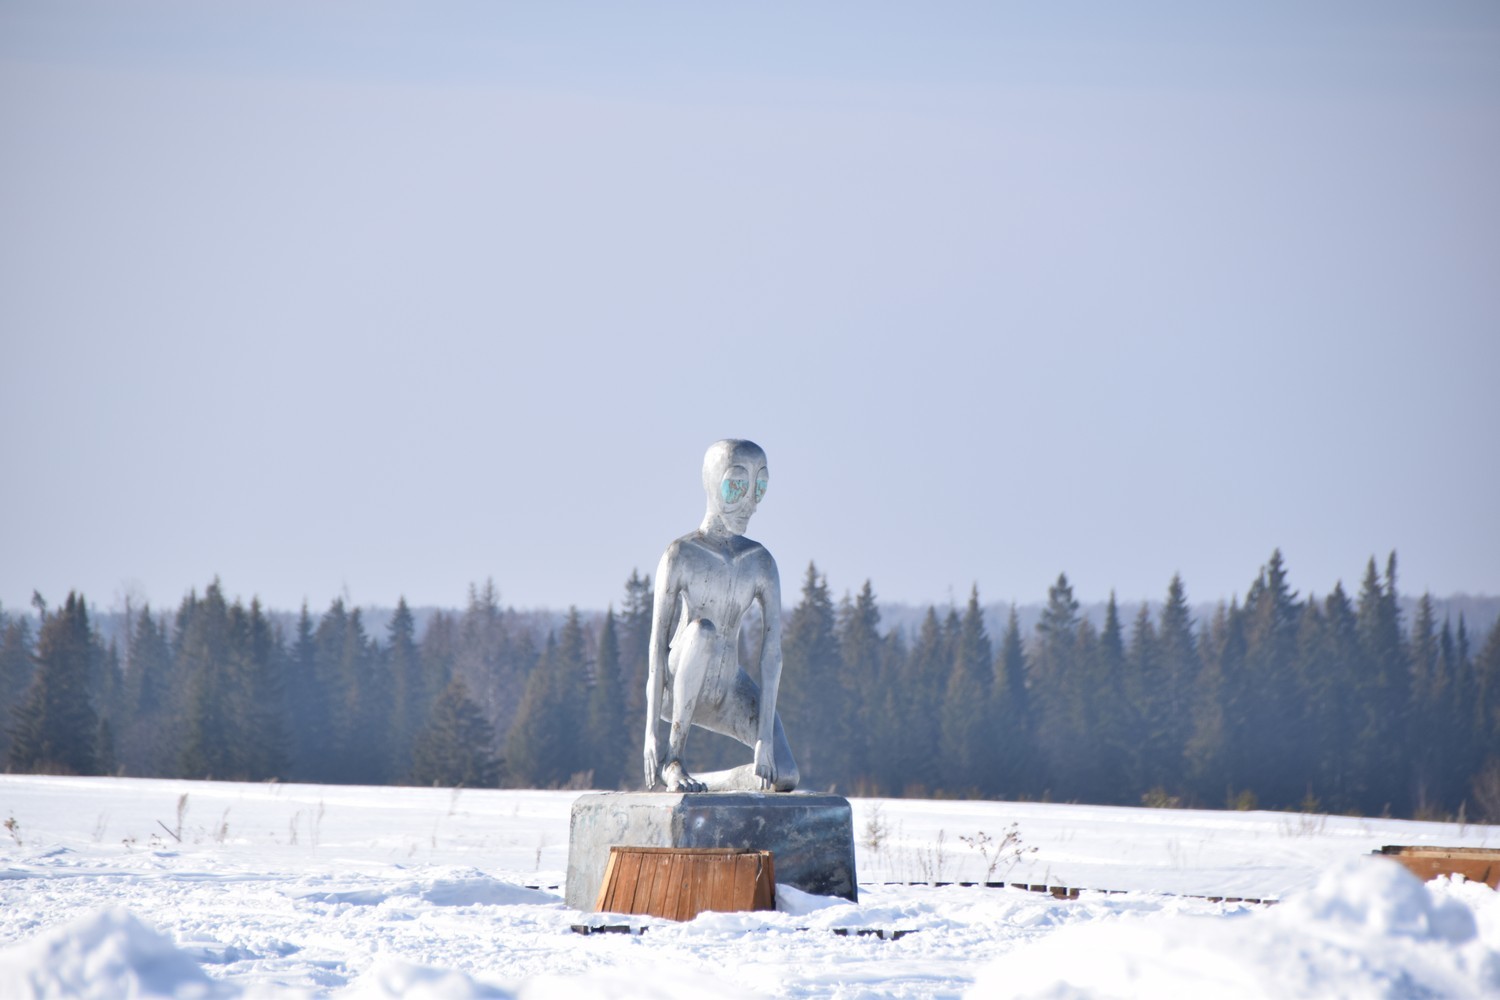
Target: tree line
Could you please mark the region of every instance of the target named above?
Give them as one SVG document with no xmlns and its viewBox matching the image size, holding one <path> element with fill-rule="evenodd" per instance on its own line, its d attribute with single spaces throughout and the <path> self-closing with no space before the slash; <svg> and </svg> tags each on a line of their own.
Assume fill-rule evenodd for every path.
<svg viewBox="0 0 1500 1000">
<path fill-rule="evenodd" d="M 1051 586 L 1039 621 L 1023 633 L 1014 606 L 997 641 L 989 635 L 976 587 L 964 607 L 930 608 L 914 629 L 885 629 L 871 583 L 836 602 L 825 576 L 809 565 L 796 603 L 785 610 L 780 711 L 806 787 L 862 794 L 990 797 L 1123 804 L 1226 806 L 1500 820 L 1500 622 L 1475 646 L 1462 619 L 1441 621 L 1425 594 L 1408 622 L 1398 602 L 1395 556 L 1368 564 L 1358 593 L 1298 598 L 1277 551 L 1239 598 L 1196 621 L 1178 576 L 1155 611 L 1143 605 L 1127 622 L 1112 596 L 1099 625 L 1082 615 L 1065 574 Z M 433 614 L 420 635 L 404 598 L 380 636 L 368 634 L 360 611 L 336 600 L 316 618 L 304 605 L 292 628 L 283 628 L 256 602 L 227 601 L 217 580 L 170 613 L 128 612 L 124 640 L 105 642 L 76 593 L 54 610 L 37 598 L 38 616 L 0 614 L 0 750 L 9 771 L 344 783 L 546 787 L 639 787 L 652 580 L 632 572 L 619 607 L 597 617 L 571 610 L 558 627 L 542 630 L 499 603 L 493 584 L 472 588 L 464 610 Z M 748 752 L 713 734 L 695 732 L 688 745 L 688 766 L 705 770 L 746 762 Z M 752 622 L 742 637 L 742 659 L 754 673 L 758 632 Z"/>
</svg>

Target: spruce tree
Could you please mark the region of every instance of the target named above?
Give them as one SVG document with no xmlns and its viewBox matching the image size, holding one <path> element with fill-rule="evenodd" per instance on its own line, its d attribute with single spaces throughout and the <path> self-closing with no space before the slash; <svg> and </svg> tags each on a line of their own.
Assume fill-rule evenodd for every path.
<svg viewBox="0 0 1500 1000">
<path fill-rule="evenodd" d="M 839 678 L 842 662 L 836 632 L 836 614 L 825 579 L 811 562 L 804 579 L 802 598 L 787 621 L 783 633 L 783 668 L 778 697 L 778 710 L 796 758 L 804 787 L 829 788 L 841 777 L 835 770 L 840 756 L 836 718 L 847 708 L 842 702 Z"/>
<path fill-rule="evenodd" d="M 1354 750 L 1364 779 L 1365 798 L 1360 807 L 1365 814 L 1378 815 L 1388 809 L 1399 812 L 1405 809 L 1409 798 L 1407 781 L 1410 771 L 1404 759 L 1402 742 L 1406 732 L 1410 693 L 1409 677 L 1395 591 L 1395 553 L 1391 554 L 1384 583 L 1377 574 L 1373 557 L 1369 562 L 1358 602 L 1357 623 L 1361 658 L 1355 694 L 1364 713 Z"/>
<path fill-rule="evenodd" d="M 388 644 L 385 652 L 386 670 L 390 686 L 390 723 L 388 739 L 389 768 L 392 775 L 406 775 L 412 768 L 412 746 L 418 724 L 427 714 L 413 617 L 403 595 L 399 600 L 388 629 Z"/>
<path fill-rule="evenodd" d="M 884 692 L 887 685 L 884 643 L 879 631 L 880 613 L 870 580 L 866 580 L 856 599 L 845 602 L 838 619 L 837 634 L 841 662 L 839 692 L 845 707 L 838 723 L 837 739 L 841 742 L 838 770 L 848 788 L 870 789 L 874 786 L 887 766 L 882 747 L 871 740 L 873 724 L 885 712 Z"/>
<path fill-rule="evenodd" d="M 1443 777 L 1437 768 L 1446 763 L 1444 735 L 1452 726 L 1444 716 L 1448 686 L 1441 659 L 1435 612 L 1430 593 L 1424 593 L 1419 601 L 1417 615 L 1411 627 L 1408 658 L 1410 699 L 1407 711 L 1412 735 L 1425 734 L 1425 738 L 1411 740 L 1410 764 L 1413 774 L 1414 806 L 1418 814 L 1425 817 L 1440 813 L 1440 800 Z"/>
<path fill-rule="evenodd" d="M 566 694 L 555 666 L 558 659 L 558 644 L 556 634 L 552 632 L 529 677 L 504 743 L 508 781 L 518 787 L 545 788 L 560 786 L 570 774 L 571 748 L 565 744 L 577 735 L 567 729 L 563 721 L 564 710 L 561 703 Z"/>
<path fill-rule="evenodd" d="M 1194 700 L 1201 667 L 1195 630 L 1186 599 L 1185 587 L 1180 575 L 1174 574 L 1157 624 L 1155 649 L 1158 680 L 1161 686 L 1152 700 L 1155 710 L 1149 721 L 1150 754 L 1154 767 L 1149 781 L 1179 794 L 1187 786 L 1183 753 L 1191 735 Z"/>
<path fill-rule="evenodd" d="M 127 648 L 124 697 L 125 709 L 119 740 L 121 761 L 127 774 L 139 776 L 169 776 L 176 773 L 177 744 L 173 738 L 179 722 L 177 715 L 178 700 L 172 687 L 172 657 L 165 624 L 155 618 L 148 603 L 135 616 Z"/>
<path fill-rule="evenodd" d="M 502 768 L 494 753 L 495 731 L 477 705 L 471 700 L 461 679 L 454 678 L 435 701 L 428 721 L 418 734 L 413 745 L 413 764 L 410 779 L 413 784 L 427 786 L 490 788 L 498 785 Z"/>
<path fill-rule="evenodd" d="M 905 703 L 905 730 L 898 745 L 900 785 L 903 794 L 924 797 L 941 787 L 944 782 L 941 754 L 941 729 L 940 710 L 944 702 L 952 663 L 951 652 L 935 608 L 929 605 L 916 639 L 909 653 L 901 687 Z"/>
<path fill-rule="evenodd" d="M 429 619 L 418 647 L 419 679 L 416 706 L 410 716 L 415 720 L 425 719 L 430 713 L 431 707 L 455 675 L 460 628 L 458 620 L 453 614 L 438 612 Z"/>
<path fill-rule="evenodd" d="M 634 568 L 625 585 L 625 597 L 617 623 L 622 682 L 625 699 L 625 725 L 633 745 L 634 759 L 639 758 L 643 749 L 642 742 L 646 724 L 645 702 L 649 661 L 649 646 L 653 615 L 653 590 L 651 576 L 641 576 Z"/>
<path fill-rule="evenodd" d="M 365 637 L 361 612 L 357 608 L 351 614 L 351 653 L 346 661 L 354 665 L 352 714 L 353 724 L 349 739 L 352 781 L 363 784 L 381 784 L 391 780 L 393 762 L 390 751 L 391 714 L 393 695 L 388 659 L 383 655 L 375 642 Z"/>
<path fill-rule="evenodd" d="M 298 780 L 315 782 L 325 779 L 329 749 L 329 692 L 324 678 L 320 675 L 317 632 L 305 600 L 297 620 L 295 638 L 287 652 L 284 693 L 285 716 L 290 734 L 289 743 L 291 754 L 289 773 Z"/>
<path fill-rule="evenodd" d="M 93 706 L 88 682 L 95 674 L 101 651 L 90 626 L 83 596 L 70 592 L 62 610 L 44 615 L 37 642 L 35 673 L 26 695 L 14 715 L 7 764 L 15 771 L 85 775 L 97 773 L 98 717 Z"/>
<path fill-rule="evenodd" d="M 1304 762 L 1297 758 L 1294 743 L 1301 700 L 1296 689 L 1294 669 L 1300 606 L 1286 582 L 1287 576 L 1280 551 L 1276 549 L 1249 591 L 1244 604 L 1246 648 L 1246 703 L 1234 736 L 1241 774 L 1261 806 L 1296 809 L 1306 794 Z"/>
<path fill-rule="evenodd" d="M 1082 774 L 1093 763 L 1083 742 L 1083 702 L 1090 694 L 1083 689 L 1085 671 L 1079 657 L 1079 605 L 1065 574 L 1060 574 L 1055 584 L 1049 588 L 1048 602 L 1038 622 L 1035 650 L 1032 660 L 1037 686 L 1035 692 L 1040 712 L 1039 746 L 1043 759 L 1043 791 L 1053 790 L 1060 794 L 1082 782 Z"/>
<path fill-rule="evenodd" d="M 286 658 L 275 629 L 264 613 L 258 599 L 253 599 L 247 614 L 237 601 L 231 612 L 243 619 L 241 647 L 235 657 L 241 672 L 241 699 L 240 704 L 243 745 L 240 749 L 241 773 L 250 780 L 266 780 L 285 776 L 289 758 L 288 741 L 284 711 Z"/>
<path fill-rule="evenodd" d="M 180 767 L 184 777 L 229 780 L 243 777 L 239 753 L 245 738 L 239 706 L 241 677 L 236 674 L 231 658 L 232 637 L 229 610 L 217 578 L 209 585 L 200 601 L 191 595 L 179 613 L 178 671 L 187 681 L 185 740 L 181 749 Z"/>
<path fill-rule="evenodd" d="M 995 667 L 995 678 L 991 700 L 996 756 L 995 791 L 1003 797 L 1020 798 L 1038 793 L 1039 788 L 1033 779 L 1036 762 L 1035 738 L 1027 677 L 1028 670 L 1017 610 L 1013 602 L 1010 608 Z"/>
<path fill-rule="evenodd" d="M 1232 720 L 1242 703 L 1236 688 L 1243 680 L 1244 649 L 1243 618 L 1236 601 L 1227 606 L 1220 604 L 1202 642 L 1202 666 L 1194 695 L 1193 723 L 1184 754 L 1184 764 L 1189 788 L 1196 800 L 1216 805 L 1236 785 L 1232 741 L 1235 730 Z"/>
<path fill-rule="evenodd" d="M 587 765 L 594 769 L 594 786 L 605 789 L 618 789 L 627 776 L 633 779 L 638 768 L 634 765 L 640 758 L 639 748 L 630 740 L 624 713 L 624 700 L 621 682 L 618 633 L 614 611 L 612 606 L 607 612 L 600 630 L 597 654 L 588 696 L 586 737 L 588 745 Z"/>
<path fill-rule="evenodd" d="M 499 605 L 499 594 L 492 580 L 486 580 L 483 587 L 470 587 L 468 606 L 460 620 L 455 647 L 453 673 L 463 678 L 472 698 L 496 728 L 500 739 L 505 741 L 510 721 L 521 698 L 534 657 L 529 649 L 523 650 Z"/>
<path fill-rule="evenodd" d="M 1140 791 L 1130 785 L 1125 767 L 1128 751 L 1139 743 L 1139 720 L 1125 690 L 1128 669 L 1123 630 L 1115 594 L 1112 590 L 1106 608 L 1105 624 L 1097 643 L 1095 685 L 1089 717 L 1093 719 L 1091 739 L 1099 762 L 1093 777 L 1100 801 L 1132 805 L 1139 801 Z"/>
<path fill-rule="evenodd" d="M 1470 789 L 1483 819 L 1492 823 L 1500 823 L 1500 787 L 1484 787 L 1500 783 L 1500 620 L 1497 620 L 1473 660 L 1474 689 L 1476 693 L 1472 719 L 1479 751 L 1475 756 L 1480 760 Z M 1487 783 L 1486 776 L 1495 779 Z"/>
<path fill-rule="evenodd" d="M 994 785 L 993 770 L 996 760 L 995 733 L 988 712 L 993 681 L 993 651 L 987 635 L 975 585 L 971 592 L 961 623 L 941 710 L 941 745 L 946 791 L 975 794 Z"/>
<path fill-rule="evenodd" d="M 0 760 L 8 754 L 11 742 L 9 731 L 15 714 L 21 707 L 35 671 L 30 622 L 26 616 L 0 616 Z"/>
<path fill-rule="evenodd" d="M 1325 743 L 1325 735 L 1332 725 L 1328 715 L 1333 703 L 1329 686 L 1331 679 L 1327 674 L 1328 626 L 1323 608 L 1313 596 L 1303 603 L 1296 636 L 1292 675 L 1294 687 L 1297 693 L 1296 715 L 1292 720 L 1291 753 L 1303 763 L 1306 792 L 1303 805 L 1309 807 L 1321 803 L 1326 794 L 1324 776 L 1327 752 L 1331 749 Z"/>
</svg>

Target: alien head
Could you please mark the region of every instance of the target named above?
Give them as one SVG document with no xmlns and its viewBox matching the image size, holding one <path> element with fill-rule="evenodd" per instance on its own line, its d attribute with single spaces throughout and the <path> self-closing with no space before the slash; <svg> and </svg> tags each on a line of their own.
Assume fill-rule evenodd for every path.
<svg viewBox="0 0 1500 1000">
<path fill-rule="evenodd" d="M 764 451 L 752 441 L 729 439 L 712 444 L 705 455 L 703 467 L 703 484 L 708 500 L 705 528 L 716 522 L 732 535 L 742 535 L 765 493 L 768 483 L 767 461 Z"/>
</svg>

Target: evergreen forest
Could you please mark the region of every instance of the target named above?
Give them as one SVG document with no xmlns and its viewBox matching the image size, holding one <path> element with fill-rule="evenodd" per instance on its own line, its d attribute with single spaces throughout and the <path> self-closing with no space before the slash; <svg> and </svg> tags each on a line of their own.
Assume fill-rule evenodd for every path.
<svg viewBox="0 0 1500 1000">
<path fill-rule="evenodd" d="M 1371 558 L 1357 592 L 1298 597 L 1276 551 L 1243 595 L 1196 619 L 1181 578 L 1171 579 L 1162 602 L 1124 618 L 1112 596 L 1099 624 L 1082 614 L 1066 575 L 1056 578 L 1035 626 L 1022 630 L 1014 606 L 999 636 L 989 634 L 976 587 L 964 606 L 930 607 L 915 627 L 886 629 L 871 583 L 837 601 L 819 568 L 808 566 L 799 593 L 783 594 L 783 667 L 779 707 L 806 788 L 865 795 L 981 797 L 1135 805 L 1259 808 L 1500 822 L 1500 621 L 1476 637 L 1423 596 L 1407 614 L 1398 601 L 1395 554 L 1381 567 Z M 588 616 L 575 609 L 546 627 L 501 606 L 493 584 L 471 587 L 466 608 L 429 615 L 420 629 L 404 598 L 376 635 L 344 600 L 292 617 L 226 598 L 218 580 L 168 612 L 128 608 L 122 635 L 105 640 L 81 594 L 54 608 L 35 596 L 36 614 L 0 613 L 0 758 L 8 772 L 480 787 L 639 788 L 652 588 L 651 578 L 632 572 L 618 609 Z M 686 748 L 690 771 L 747 763 L 749 750 L 696 730 Z M 741 637 L 741 659 L 753 676 L 758 665 L 758 616 Z"/>
</svg>

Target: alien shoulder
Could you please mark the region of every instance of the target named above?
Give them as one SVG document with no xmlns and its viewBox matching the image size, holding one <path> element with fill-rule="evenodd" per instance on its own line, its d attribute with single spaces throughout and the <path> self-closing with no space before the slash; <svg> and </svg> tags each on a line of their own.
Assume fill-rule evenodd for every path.
<svg viewBox="0 0 1500 1000">
<path fill-rule="evenodd" d="M 776 562 L 767 549 L 759 543 L 752 541 L 748 550 L 745 555 L 745 561 L 754 566 L 758 574 L 767 586 L 774 586 L 779 588 L 779 572 Z"/>
<path fill-rule="evenodd" d="M 679 575 L 692 563 L 699 552 L 700 546 L 692 534 L 674 540 L 667 547 L 658 565 L 658 580 L 667 581 Z"/>
</svg>

